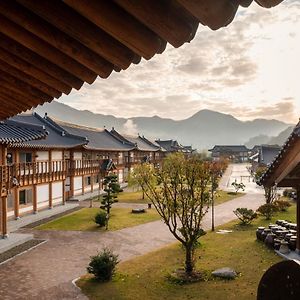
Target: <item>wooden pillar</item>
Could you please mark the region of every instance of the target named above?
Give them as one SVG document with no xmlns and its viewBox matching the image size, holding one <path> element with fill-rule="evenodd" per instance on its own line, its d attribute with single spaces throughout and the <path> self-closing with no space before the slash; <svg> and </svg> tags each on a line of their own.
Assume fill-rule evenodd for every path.
<svg viewBox="0 0 300 300">
<path fill-rule="evenodd" d="M 7 196 L 3 196 L 2 198 L 1 196 L 1 204 L 2 224 L 2 238 L 4 238 L 8 237 L 7 220 Z"/>
<path fill-rule="evenodd" d="M 18 187 L 14 187 L 13 191 L 14 199 L 14 211 L 15 219 L 19 219 L 20 218 L 19 213 L 19 189 Z"/>
<path fill-rule="evenodd" d="M 71 150 L 70 153 L 70 166 L 71 170 L 70 175 L 70 197 L 73 197 L 74 195 L 74 178 L 75 166 L 74 155 L 74 151 Z"/>
<path fill-rule="evenodd" d="M 33 213 L 36 214 L 38 210 L 37 205 L 37 186 L 35 183 L 33 186 Z"/>
<path fill-rule="evenodd" d="M 297 224 L 297 238 L 296 251 L 297 251 L 299 255 L 300 253 L 300 186 L 298 186 L 297 189 L 297 204 L 296 202 L 297 208 L 296 212 L 297 216 L 297 220 L 296 218 Z"/>
<path fill-rule="evenodd" d="M 52 165 L 52 152 L 53 151 L 49 150 L 49 172 L 50 176 L 49 181 L 49 208 L 51 209 L 53 208 L 52 195 L 52 174 L 53 170 Z"/>
<path fill-rule="evenodd" d="M 91 177 L 91 193 L 93 193 L 94 189 L 94 175 L 92 172 Z"/>
<path fill-rule="evenodd" d="M 7 223 L 7 190 L 5 190 L 8 186 L 6 181 L 8 180 L 7 176 L 3 176 L 3 180 L 6 182 L 1 182 L 1 189 L 4 189 L 4 191 L 1 190 L 0 192 L 3 193 L 1 197 L 1 234 L 2 238 L 6 238 L 8 236 Z M 7 163 L 7 157 L 6 159 L 7 153 L 7 148 L 5 145 L 1 145 L 1 156 L 0 158 L 1 160 L 0 164 L 5 168 L 5 167 Z M 7 172 L 5 169 L 2 171 L 6 173 Z"/>
<path fill-rule="evenodd" d="M 66 197 L 65 193 L 66 195 L 65 187 L 66 181 L 65 178 L 62 182 L 62 202 L 64 206 L 66 202 Z"/>
<path fill-rule="evenodd" d="M 49 182 L 49 208 L 52 209 L 53 207 L 52 191 L 52 182 Z"/>
<path fill-rule="evenodd" d="M 82 195 L 84 195 L 85 191 L 85 185 L 84 187 L 85 179 L 84 181 L 85 177 L 86 176 L 82 175 Z"/>
</svg>

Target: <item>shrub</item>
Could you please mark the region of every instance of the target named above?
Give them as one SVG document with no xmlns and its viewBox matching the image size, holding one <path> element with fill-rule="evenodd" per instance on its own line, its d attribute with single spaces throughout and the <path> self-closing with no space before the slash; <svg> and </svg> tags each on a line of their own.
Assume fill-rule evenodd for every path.
<svg viewBox="0 0 300 300">
<path fill-rule="evenodd" d="M 289 201 L 285 200 L 276 200 L 275 202 L 274 200 L 274 205 L 276 206 L 278 210 L 283 212 L 288 210 L 286 209 L 291 206 L 291 203 Z"/>
<path fill-rule="evenodd" d="M 278 207 L 273 203 L 266 203 L 268 204 L 261 205 L 257 210 L 260 214 L 264 216 L 267 220 L 270 220 L 273 215 L 278 211 Z"/>
<path fill-rule="evenodd" d="M 115 266 L 119 263 L 118 258 L 118 256 L 114 254 L 113 253 L 110 249 L 106 248 L 105 248 L 95 256 L 92 256 L 88 267 L 87 268 L 88 273 L 93 274 L 97 280 L 103 282 L 111 280 L 112 277 L 115 271 Z"/>
<path fill-rule="evenodd" d="M 241 208 L 237 208 L 234 212 L 234 213 L 238 218 L 240 220 L 242 225 L 246 225 L 251 223 L 256 217 L 257 219 L 257 213 L 252 210 L 253 209 Z"/>
<path fill-rule="evenodd" d="M 104 227 L 106 224 L 107 219 L 107 215 L 105 211 L 101 210 L 95 215 L 94 220 L 94 222 L 100 226 L 100 227 Z"/>
<path fill-rule="evenodd" d="M 240 189 L 241 190 L 244 191 L 245 190 L 245 186 L 244 183 L 240 182 L 242 183 L 232 182 L 232 184 L 231 184 L 234 188 L 235 190 L 236 195 Z"/>
<path fill-rule="evenodd" d="M 292 198 L 296 191 L 297 190 L 293 189 L 289 188 L 291 189 L 285 189 L 283 192 L 283 196 L 286 197 Z"/>
</svg>

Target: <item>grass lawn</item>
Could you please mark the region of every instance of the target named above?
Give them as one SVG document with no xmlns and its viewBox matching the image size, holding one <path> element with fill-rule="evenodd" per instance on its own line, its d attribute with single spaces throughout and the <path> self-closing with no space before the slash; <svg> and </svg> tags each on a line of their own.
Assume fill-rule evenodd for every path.
<svg viewBox="0 0 300 300">
<path fill-rule="evenodd" d="M 172 284 L 166 279 L 166 275 L 182 265 L 184 257 L 182 249 L 177 243 L 129 261 L 123 262 L 118 265 L 117 272 L 112 282 L 99 284 L 87 274 L 76 283 L 90 299 L 129 300 L 133 299 L 158 300 L 168 299 L 181 300 L 189 299 L 234 300 L 251 300 L 256 299 L 256 292 L 258 284 L 264 272 L 273 264 L 282 260 L 274 252 L 266 248 L 263 243 L 256 241 L 255 231 L 257 226 L 263 226 L 280 219 L 296 220 L 295 204 L 288 212 L 278 214 L 270 222 L 260 218 L 255 220 L 251 226 L 237 226 L 237 221 L 231 222 L 218 228 L 235 230 L 234 232 L 226 235 L 217 234 L 211 232 L 201 238 L 201 245 L 197 253 L 198 258 L 197 269 L 211 271 L 217 268 L 230 266 L 240 273 L 237 279 L 230 281 L 217 279 L 185 285 Z"/>
<path fill-rule="evenodd" d="M 142 199 L 142 191 L 137 191 L 135 192 L 123 192 L 118 194 L 118 202 L 123 203 L 142 203 L 146 204 L 150 202 L 151 202 L 145 194 L 145 199 Z M 218 190 L 218 195 L 215 199 L 215 205 L 217 205 L 241 196 L 246 195 L 243 193 L 238 193 L 236 194 L 232 192 L 229 192 L 220 190 L 219 192 Z M 95 198 L 95 202 L 98 202 L 98 198 Z"/>
<path fill-rule="evenodd" d="M 41 225 L 36 228 L 42 230 L 59 230 L 82 231 L 105 231 L 105 229 L 99 227 L 94 223 L 93 219 L 95 215 L 99 210 L 99 208 L 84 208 L 80 210 L 57 219 Z M 132 214 L 131 209 L 123 208 L 112 208 L 111 213 L 111 217 L 109 223 L 109 230 L 117 230 L 128 227 L 134 226 L 152 221 L 159 220 L 160 216 L 156 213 L 155 209 L 147 209 L 145 214 Z"/>
<path fill-rule="evenodd" d="M 237 194 L 233 192 L 229 192 L 221 190 L 218 190 L 217 195 L 218 195 L 215 199 L 215 205 L 221 204 L 225 202 L 229 201 L 242 196 L 246 194 L 244 193 L 237 193 Z"/>
</svg>

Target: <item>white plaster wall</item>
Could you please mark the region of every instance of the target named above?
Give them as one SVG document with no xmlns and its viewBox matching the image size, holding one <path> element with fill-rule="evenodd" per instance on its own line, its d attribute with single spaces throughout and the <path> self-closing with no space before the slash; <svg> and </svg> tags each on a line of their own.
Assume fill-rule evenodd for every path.
<svg viewBox="0 0 300 300">
<path fill-rule="evenodd" d="M 38 172 L 41 173 L 47 173 L 48 171 L 49 155 L 48 151 L 37 151 L 36 155 L 37 153 L 36 161 L 38 164 Z"/>
<path fill-rule="evenodd" d="M 49 184 L 45 184 L 41 185 L 37 185 L 37 200 L 38 206 L 39 208 L 39 203 L 47 202 L 48 205 L 49 201 Z"/>
<path fill-rule="evenodd" d="M 61 151 L 52 151 L 52 160 L 62 160 L 63 158 L 63 152 Z"/>
<path fill-rule="evenodd" d="M 76 176 L 78 177 L 74 177 L 74 195 L 77 195 L 82 193 L 82 176 Z"/>
<path fill-rule="evenodd" d="M 38 151 L 36 152 L 37 158 L 36 156 L 36 161 L 48 161 L 49 159 L 49 155 L 48 151 Z"/>
<path fill-rule="evenodd" d="M 82 152 L 74 152 L 75 167 L 77 168 L 81 168 L 82 159 L 83 155 L 82 157 Z"/>
<path fill-rule="evenodd" d="M 58 203 L 62 202 L 63 198 L 63 183 L 61 180 L 60 182 L 56 182 L 52 184 L 52 196 L 53 200 L 51 201 L 54 203 Z"/>
<path fill-rule="evenodd" d="M 9 211 L 7 214 L 8 217 L 10 217 L 14 216 L 14 211 Z"/>
<path fill-rule="evenodd" d="M 29 206 L 27 207 L 21 208 L 19 209 L 19 213 L 24 213 L 25 212 L 32 211 L 33 210 L 33 206 Z"/>
</svg>

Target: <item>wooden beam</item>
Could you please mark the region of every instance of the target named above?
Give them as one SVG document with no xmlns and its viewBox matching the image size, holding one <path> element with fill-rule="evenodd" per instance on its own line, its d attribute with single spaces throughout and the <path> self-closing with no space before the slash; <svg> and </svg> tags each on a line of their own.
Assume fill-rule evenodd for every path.
<svg viewBox="0 0 300 300">
<path fill-rule="evenodd" d="M 155 1 L 151 0 L 115 0 L 113 1 L 137 19 L 143 24 L 175 47 L 180 47 L 183 43 L 188 42 L 194 37 L 198 24 L 193 15 L 185 12 L 185 9 L 176 4 L 176 1 L 166 0 Z"/>
<path fill-rule="evenodd" d="M 52 209 L 53 207 L 53 198 L 52 200 L 53 196 L 52 189 L 53 188 L 52 183 L 52 174 L 53 170 L 52 165 L 52 150 L 49 150 L 48 153 L 49 168 L 49 172 L 51 179 L 49 181 L 49 208 Z"/>
<path fill-rule="evenodd" d="M 263 7 L 268 8 L 274 7 L 275 6 L 282 2 L 284 0 L 256 0 L 257 3 Z"/>
<path fill-rule="evenodd" d="M 14 1 L 0 0 L 0 8 L 1 14 L 12 21 L 25 29 L 49 44 L 67 55 L 102 77 L 107 78 L 113 70 L 113 65 L 80 43 L 64 33 L 34 14 L 18 4 Z"/>
<path fill-rule="evenodd" d="M 6 36 L 0 33 L 0 47 L 10 53 L 20 58 L 33 65 L 37 68 L 42 70 L 52 76 L 66 85 L 72 88 L 80 89 L 84 81 L 81 80 L 74 75 L 68 72 L 54 64 L 48 60 L 39 55 L 13 40 Z"/>
<path fill-rule="evenodd" d="M 52 101 L 53 97 L 41 91 L 21 80 L 15 77 L 10 75 L 7 73 L 0 70 L 0 77 L 1 81 L 4 81 L 11 85 L 11 89 L 15 89 L 18 91 L 22 94 L 29 97 L 29 98 L 33 98 L 38 99 L 37 104 L 40 102 L 40 99 L 46 101 Z"/>
<path fill-rule="evenodd" d="M 0 70 L 14 77 L 15 78 L 24 82 L 36 89 L 50 96 L 56 98 L 58 98 L 63 94 L 57 90 L 53 88 L 48 86 L 42 82 L 35 78 L 30 75 L 28 75 L 17 69 L 11 66 L 4 61 L 0 59 Z"/>
<path fill-rule="evenodd" d="M 31 50 L 67 71 L 75 74 L 76 77 L 91 84 L 92 84 L 98 75 L 92 71 L 76 61 L 72 58 L 58 50 L 51 45 L 45 42 L 20 26 L 11 21 L 2 15 L 0 15 L 0 31 L 5 35 L 12 37 L 16 41 Z"/>
<path fill-rule="evenodd" d="M 277 178 L 275 182 L 278 183 L 279 183 L 293 171 L 297 166 L 300 162 L 300 151 L 297 155 L 286 164 L 284 169 Z"/>
<path fill-rule="evenodd" d="M 1 61 L 4 61 L 9 65 L 30 76 L 37 79 L 37 78 L 42 82 L 48 86 L 60 92 L 67 94 L 69 94 L 72 88 L 62 82 L 51 76 L 47 73 L 39 69 L 38 68 L 22 59 L 18 58 L 18 57 L 13 55 L 5 50 L 1 48 L 0 49 L 0 57 Z"/>
<path fill-rule="evenodd" d="M 49 22 L 93 51 L 104 58 L 108 61 L 122 69 L 128 68 L 132 61 L 134 56 L 133 52 L 108 34 L 72 9 L 61 1 L 59 0 L 48 1 L 30 0 L 31 1 L 23 0 L 18 1 L 18 2 Z"/>
<path fill-rule="evenodd" d="M 275 166 L 273 172 L 271 168 L 271 173 L 267 179 L 265 184 L 267 185 L 271 185 L 275 183 L 276 182 L 278 183 L 285 178 L 281 177 L 284 172 L 285 176 L 289 175 L 286 172 L 288 167 L 289 172 L 293 171 L 289 168 L 294 165 L 294 160 L 298 160 L 299 158 L 300 143 L 300 139 L 297 139 L 290 148 L 289 150 L 282 154 L 283 156 L 281 160 L 279 165 Z"/>
<path fill-rule="evenodd" d="M 213 30 L 216 30 L 227 25 L 232 22 L 237 11 L 239 5 L 239 1 L 217 0 L 177 0 L 180 4 L 198 19 L 203 25 L 207 25 L 209 27 Z"/>
<path fill-rule="evenodd" d="M 24 96 L 7 88 L 5 84 L 2 84 L 4 83 L 0 81 L 0 97 L 3 103 L 4 100 L 4 102 L 7 107 L 11 107 L 15 109 L 17 107 L 19 107 L 19 109 L 26 110 L 28 109 L 28 104 L 32 103 L 31 100 Z"/>
<path fill-rule="evenodd" d="M 89 20 L 112 36 L 117 40 L 139 55 L 149 60 L 155 54 L 160 52 L 162 46 L 166 43 L 152 31 L 111 1 L 101 0 L 83 0 L 79 1 L 75 0 L 64 0 L 64 2 Z"/>
</svg>

